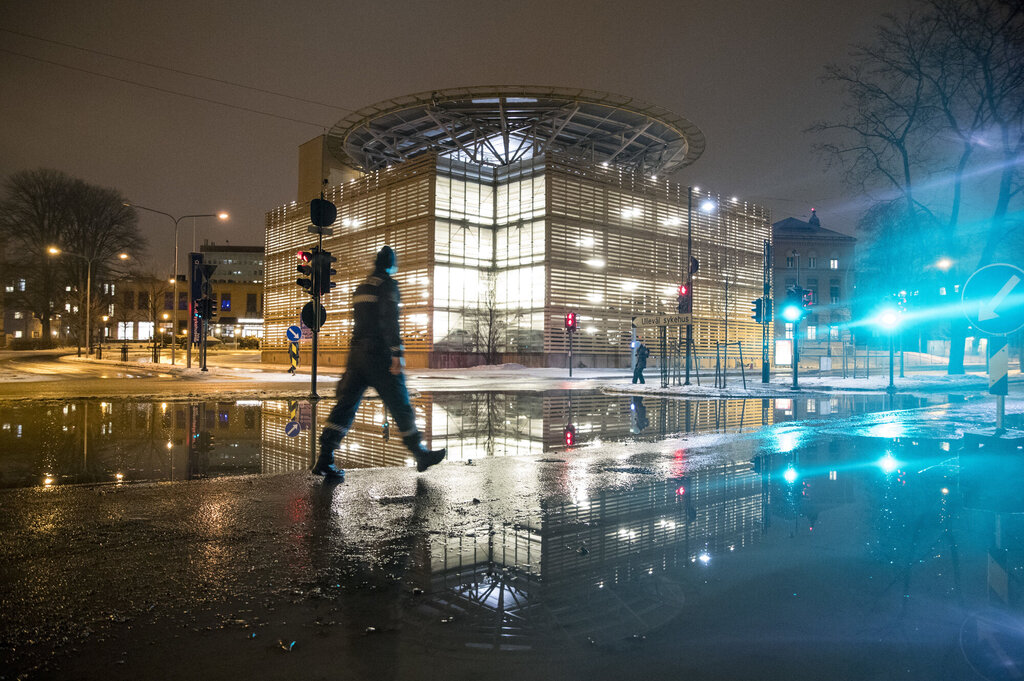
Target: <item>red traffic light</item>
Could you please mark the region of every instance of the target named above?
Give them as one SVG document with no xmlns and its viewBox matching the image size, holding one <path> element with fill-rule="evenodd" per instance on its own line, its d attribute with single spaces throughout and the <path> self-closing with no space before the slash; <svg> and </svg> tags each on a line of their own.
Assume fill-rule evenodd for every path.
<svg viewBox="0 0 1024 681">
<path fill-rule="evenodd" d="M 574 312 L 567 312 L 565 319 L 565 327 L 570 330 L 574 330 L 577 328 L 578 322 L 577 314 Z"/>
<path fill-rule="evenodd" d="M 679 295 L 682 296 L 686 296 L 689 290 L 688 285 L 684 283 L 679 286 Z"/>
<path fill-rule="evenodd" d="M 312 255 L 310 252 L 301 250 L 297 252 L 297 258 L 302 261 L 306 263 L 310 263 L 312 259 Z"/>
<path fill-rule="evenodd" d="M 564 434 L 564 440 L 565 446 L 572 446 L 575 444 L 576 434 L 576 430 L 575 426 L 571 424 L 565 427 Z"/>
</svg>

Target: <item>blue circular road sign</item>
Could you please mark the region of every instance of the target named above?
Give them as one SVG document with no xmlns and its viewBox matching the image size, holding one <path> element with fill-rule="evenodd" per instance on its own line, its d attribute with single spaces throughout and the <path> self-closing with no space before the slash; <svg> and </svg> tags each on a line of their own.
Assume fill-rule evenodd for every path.
<svg viewBox="0 0 1024 681">
<path fill-rule="evenodd" d="M 289 421 L 285 426 L 284 430 L 286 435 L 289 437 L 296 437 L 301 431 L 300 424 L 296 421 Z"/>
<path fill-rule="evenodd" d="M 301 329 L 298 325 L 293 325 L 288 327 L 286 331 L 286 336 L 288 341 L 296 342 L 301 339 Z"/>
<path fill-rule="evenodd" d="M 964 286 L 962 296 L 963 310 L 971 324 L 980 331 L 994 335 L 1005 335 L 1013 333 L 1024 326 L 1024 271 L 1013 265 L 1000 263 L 986 266 L 976 271 L 968 280 Z"/>
</svg>

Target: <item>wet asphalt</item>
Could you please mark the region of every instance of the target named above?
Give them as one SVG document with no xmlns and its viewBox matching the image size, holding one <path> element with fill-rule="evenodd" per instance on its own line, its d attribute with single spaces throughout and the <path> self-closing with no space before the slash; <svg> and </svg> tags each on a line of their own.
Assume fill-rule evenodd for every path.
<svg viewBox="0 0 1024 681">
<path fill-rule="evenodd" d="M 1024 573 L 1022 514 L 982 503 L 964 484 L 950 442 L 927 438 L 928 420 L 913 438 L 875 432 L 863 416 L 858 426 L 791 424 L 725 437 L 647 443 L 443 464 L 421 475 L 407 468 L 353 470 L 342 485 L 300 472 L 163 483 L 76 485 L 0 491 L 0 679 L 294 679 L 605 679 L 699 677 L 703 679 L 941 679 L 1016 678 L 1024 638 L 1018 589 Z M 1000 547 L 1011 591 L 993 599 L 992 546 Z M 1019 466 L 982 481 L 1017 490 Z M 890 453 L 901 463 L 881 474 L 874 461 Z M 937 419 L 948 413 L 940 406 L 919 412 Z M 792 482 L 784 471 L 796 465 L 802 472 Z"/>
</svg>

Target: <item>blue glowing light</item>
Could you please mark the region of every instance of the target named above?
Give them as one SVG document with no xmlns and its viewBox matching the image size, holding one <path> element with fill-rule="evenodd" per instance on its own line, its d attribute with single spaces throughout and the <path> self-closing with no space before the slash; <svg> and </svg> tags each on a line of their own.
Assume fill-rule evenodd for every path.
<svg viewBox="0 0 1024 681">
<path fill-rule="evenodd" d="M 798 479 L 799 475 L 796 469 L 791 465 L 784 471 L 783 476 L 786 481 L 791 484 L 795 482 Z"/>
<path fill-rule="evenodd" d="M 896 460 L 890 452 L 888 452 L 876 463 L 887 475 L 897 470 L 899 466 L 899 461 Z"/>
<path fill-rule="evenodd" d="M 783 306 L 782 314 L 783 318 L 790 322 L 794 322 L 800 319 L 802 314 L 802 310 L 800 306 L 793 304 Z"/>
</svg>

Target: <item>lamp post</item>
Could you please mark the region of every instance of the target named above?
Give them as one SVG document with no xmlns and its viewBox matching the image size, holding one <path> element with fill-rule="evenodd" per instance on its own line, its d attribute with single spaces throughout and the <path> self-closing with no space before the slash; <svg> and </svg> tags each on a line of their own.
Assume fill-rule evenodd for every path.
<svg viewBox="0 0 1024 681">
<path fill-rule="evenodd" d="M 55 246 L 49 246 L 47 252 L 51 255 L 56 256 L 61 254 L 74 256 L 83 259 L 87 264 L 87 272 L 86 293 L 85 310 L 86 328 L 85 330 L 87 355 L 91 354 L 91 347 L 92 343 L 91 332 L 91 275 L 92 263 L 96 260 L 101 258 L 101 256 L 94 256 L 91 258 L 85 255 L 79 253 L 68 251 L 63 251 Z M 117 256 L 122 260 L 126 260 L 129 256 L 125 253 L 121 253 Z"/>
<path fill-rule="evenodd" d="M 895 330 L 899 325 L 899 313 L 894 309 L 889 308 L 882 311 L 879 317 L 879 322 L 882 327 L 888 329 L 889 333 L 889 384 L 886 391 L 891 394 L 895 393 L 896 389 L 894 383 L 894 334 Z"/>
<path fill-rule="evenodd" d="M 178 315 L 177 286 L 178 276 L 177 272 L 178 260 L 178 226 L 181 220 L 188 218 L 193 218 L 193 248 L 195 237 L 195 218 L 215 217 L 223 221 L 229 219 L 229 214 L 223 211 L 216 214 L 188 214 L 176 217 L 168 213 L 130 202 L 124 202 L 123 205 L 165 216 L 174 223 L 174 264 L 172 270 L 172 323 L 171 364 L 174 365 L 176 360 L 176 348 L 175 339 Z"/>
</svg>

